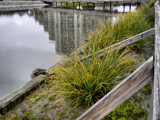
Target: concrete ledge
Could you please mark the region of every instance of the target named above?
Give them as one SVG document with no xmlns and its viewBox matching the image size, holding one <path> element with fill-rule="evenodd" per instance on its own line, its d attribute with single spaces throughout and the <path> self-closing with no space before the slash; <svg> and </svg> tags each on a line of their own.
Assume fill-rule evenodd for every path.
<svg viewBox="0 0 160 120">
<path fill-rule="evenodd" d="M 1 1 L 0 4 L 0 6 L 4 6 L 17 5 L 17 6 L 20 5 L 30 5 L 33 4 L 31 5 L 36 4 L 45 4 L 43 2 L 39 1 Z"/>
<path fill-rule="evenodd" d="M 26 84 L 18 89 L 12 92 L 4 97 L 3 96 L 0 100 L 0 114 L 4 115 L 2 114 L 4 114 L 12 108 L 18 103 L 23 100 L 26 96 L 27 95 L 33 90 L 37 88 L 40 84 L 44 82 L 45 76 L 46 75 L 41 75 L 39 76 L 34 78 Z"/>
<path fill-rule="evenodd" d="M 47 5 L 47 4 L 44 3 L 39 1 L 4 1 L 0 2 L 0 11 L 9 11 L 20 10 L 24 10 L 36 8 L 43 7 Z"/>
</svg>

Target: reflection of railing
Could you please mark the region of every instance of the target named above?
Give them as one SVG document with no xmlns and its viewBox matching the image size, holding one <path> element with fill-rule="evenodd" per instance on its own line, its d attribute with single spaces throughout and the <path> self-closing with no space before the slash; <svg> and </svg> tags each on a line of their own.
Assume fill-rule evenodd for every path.
<svg viewBox="0 0 160 120">
<path fill-rule="evenodd" d="M 40 8 L 39 10 L 49 11 L 50 10 L 54 12 L 60 12 L 74 14 L 74 13 L 88 15 L 93 15 L 98 16 L 96 15 L 101 16 L 106 16 L 106 17 L 110 15 L 110 13 L 108 12 L 104 13 L 103 11 L 98 11 L 92 10 L 94 11 L 88 10 L 79 10 L 73 9 L 75 10 L 71 9 L 64 9 L 58 8 L 54 9 L 48 8 L 43 9 L 45 8 Z"/>
<path fill-rule="evenodd" d="M 144 38 L 154 34 L 155 32 L 155 47 L 154 58 L 152 57 L 149 59 L 143 64 L 135 71 L 126 78 L 114 88 L 107 94 L 89 109 L 78 118 L 78 120 L 100 120 L 125 101 L 140 89 L 144 87 L 148 82 L 152 80 L 153 76 L 153 65 L 154 67 L 154 80 L 152 90 L 152 96 L 151 100 L 150 111 L 148 119 L 151 120 L 159 120 L 160 118 L 160 21 L 159 23 L 160 17 L 160 7 L 157 2 L 155 5 L 155 30 L 153 29 L 147 31 L 136 36 L 144 37 Z M 142 38 L 138 38 L 138 40 L 135 36 L 112 46 L 116 49 L 116 47 L 122 47 L 130 44 L 139 40 Z M 103 50 L 103 53 L 107 49 L 102 50 L 96 54 L 100 54 Z M 154 60 L 154 66 L 153 63 L 153 58 Z"/>
<path fill-rule="evenodd" d="M 121 3 L 134 4 L 142 2 L 139 0 L 43 0 L 41 1 L 48 4 L 52 4 L 55 3 L 57 7 L 57 2 L 66 3 L 67 8 L 68 6 L 68 2 L 72 2 L 73 3 L 73 7 L 74 7 L 74 3 L 79 3 L 79 7 L 81 2 L 82 4 L 82 2 L 85 3 L 89 4 L 87 3 L 93 3 L 93 6 L 95 6 L 95 3 L 103 3 L 103 4 L 112 2 L 113 3 Z"/>
</svg>

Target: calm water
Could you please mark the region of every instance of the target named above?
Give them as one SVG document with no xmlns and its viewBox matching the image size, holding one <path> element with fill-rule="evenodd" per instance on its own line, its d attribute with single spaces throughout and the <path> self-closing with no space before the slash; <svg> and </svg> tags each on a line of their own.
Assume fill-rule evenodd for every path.
<svg viewBox="0 0 160 120">
<path fill-rule="evenodd" d="M 99 20 L 107 20 L 109 16 L 115 21 L 116 15 L 108 12 L 96 11 L 81 11 L 62 9 L 44 8 L 39 9 L 31 10 L 26 11 L 8 12 L 0 13 L 0 97 L 1 97 L 18 88 L 26 83 L 30 80 L 30 76 L 32 71 L 37 68 L 43 68 L 47 69 L 56 63 L 61 59 L 64 54 L 67 54 L 77 48 L 81 45 L 81 40 L 82 38 L 86 39 L 89 32 L 97 27 Z M 117 6 L 112 9 L 122 10 L 121 6 Z M 136 6 L 132 6 L 130 10 L 135 10 Z M 103 7 L 97 7 L 94 9 L 98 10 Z"/>
</svg>

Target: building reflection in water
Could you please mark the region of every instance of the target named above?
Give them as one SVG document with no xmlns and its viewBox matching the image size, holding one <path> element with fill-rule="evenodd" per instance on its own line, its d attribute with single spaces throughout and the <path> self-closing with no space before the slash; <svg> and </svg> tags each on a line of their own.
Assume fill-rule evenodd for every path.
<svg viewBox="0 0 160 120">
<path fill-rule="evenodd" d="M 65 9 L 60 9 L 46 8 L 42 8 L 40 9 L 30 11 L 30 15 L 34 17 L 37 22 L 39 22 L 39 24 L 44 26 L 44 31 L 48 32 L 49 34 L 49 39 L 51 43 L 54 42 L 56 43 L 56 52 L 59 54 L 63 54 L 67 55 L 71 52 L 81 46 L 83 36 L 88 36 L 89 32 L 95 30 L 97 27 L 100 19 L 101 20 L 106 20 L 112 15 L 109 13 L 107 13 L 95 11 L 80 11 Z"/>
</svg>

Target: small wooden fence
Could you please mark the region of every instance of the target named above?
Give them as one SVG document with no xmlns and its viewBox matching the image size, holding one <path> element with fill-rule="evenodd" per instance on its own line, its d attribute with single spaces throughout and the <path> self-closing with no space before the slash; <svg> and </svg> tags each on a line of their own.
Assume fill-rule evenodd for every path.
<svg viewBox="0 0 160 120">
<path fill-rule="evenodd" d="M 118 48 L 126 46 L 143 39 L 152 35 L 155 35 L 155 46 L 154 57 L 151 57 L 136 70 L 121 82 L 113 89 L 95 104 L 79 117 L 77 120 L 99 120 L 103 118 L 107 115 L 117 107 L 142 88 L 149 82 L 153 79 L 152 94 L 151 99 L 150 110 L 148 118 L 148 120 L 160 120 L 160 1 L 158 0 L 155 4 L 155 28 L 153 28 L 137 35 L 118 43 L 106 48 L 96 53 L 96 54 L 101 55 L 106 54 L 105 50 L 106 51 L 110 48 L 118 49 Z M 88 56 L 82 59 L 87 59 L 93 55 Z"/>
<path fill-rule="evenodd" d="M 71 2 L 76 3 L 74 2 L 80 3 L 84 2 L 85 3 L 105 3 L 109 2 L 118 3 L 139 3 L 142 1 L 140 0 L 42 0 L 43 2 L 47 1 L 48 2 Z"/>
<path fill-rule="evenodd" d="M 73 3 L 73 8 L 75 3 L 79 3 L 79 8 L 80 6 L 80 4 L 83 3 L 87 3 L 87 7 L 89 4 L 90 3 L 94 4 L 92 5 L 95 6 L 95 3 L 99 3 L 103 4 L 103 6 L 104 8 L 106 3 L 110 3 L 110 5 L 113 3 L 119 3 L 123 4 L 121 3 L 126 4 L 140 4 L 141 2 L 141 0 L 40 0 L 43 2 L 47 4 L 53 5 L 54 4 L 55 4 L 57 8 L 57 3 L 61 3 L 61 7 L 62 7 L 62 3 L 66 3 L 66 7 L 68 7 L 68 3 L 71 2 Z"/>
</svg>

